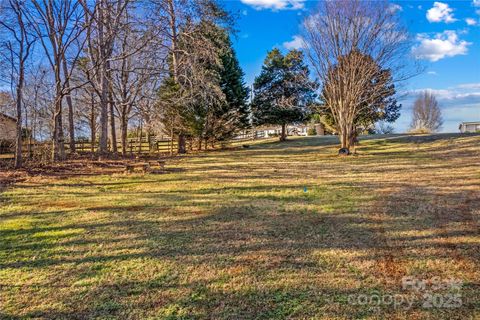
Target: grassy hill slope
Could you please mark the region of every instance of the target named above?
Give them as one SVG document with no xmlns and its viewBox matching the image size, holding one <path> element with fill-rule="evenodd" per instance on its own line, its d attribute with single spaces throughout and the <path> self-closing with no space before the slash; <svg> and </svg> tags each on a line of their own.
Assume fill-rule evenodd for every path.
<svg viewBox="0 0 480 320">
<path fill-rule="evenodd" d="M 462 319 L 480 317 L 480 248 L 480 135 L 442 135 L 420 136 L 396 135 L 371 137 L 361 141 L 357 156 L 337 157 L 335 137 L 293 139 L 285 143 L 257 142 L 247 149 L 210 152 L 185 157 L 167 164 L 169 170 L 166 174 L 102 175 L 62 177 L 34 177 L 8 188 L 0 196 L 0 318 L 77 319 L 339 319 L 349 318 Z M 415 290 L 401 287 L 405 276 L 429 282 Z M 463 284 L 447 289 L 432 286 L 453 279 Z M 432 308 L 427 304 L 436 298 Z"/>
</svg>

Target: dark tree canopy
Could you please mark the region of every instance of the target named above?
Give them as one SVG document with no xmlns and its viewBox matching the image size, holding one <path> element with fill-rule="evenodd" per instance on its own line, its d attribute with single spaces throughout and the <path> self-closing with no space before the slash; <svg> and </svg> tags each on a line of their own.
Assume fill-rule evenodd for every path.
<svg viewBox="0 0 480 320">
<path fill-rule="evenodd" d="M 253 125 L 282 125 L 282 132 L 281 141 L 286 139 L 285 128 L 287 124 L 305 121 L 309 113 L 309 107 L 315 100 L 316 96 L 315 91 L 318 86 L 316 82 L 310 79 L 308 67 L 305 65 L 303 53 L 297 50 L 293 50 L 284 55 L 278 49 L 274 49 L 268 53 L 263 65 L 261 73 L 254 81 L 254 97 L 252 105 Z"/>
<path fill-rule="evenodd" d="M 215 116 L 218 120 L 215 125 L 216 139 L 222 141 L 232 137 L 234 133 L 240 129 L 244 129 L 250 127 L 250 112 L 248 104 L 248 99 L 249 91 L 244 82 L 244 73 L 240 65 L 228 34 L 224 32 L 223 40 L 225 49 L 221 57 L 221 62 L 222 66 L 219 71 L 220 79 L 219 85 L 225 96 L 225 103 L 219 105 L 215 112 Z"/>
</svg>

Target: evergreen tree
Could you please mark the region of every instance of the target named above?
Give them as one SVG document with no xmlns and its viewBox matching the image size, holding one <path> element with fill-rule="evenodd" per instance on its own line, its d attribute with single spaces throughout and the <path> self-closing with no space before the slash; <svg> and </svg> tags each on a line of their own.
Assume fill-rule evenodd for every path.
<svg viewBox="0 0 480 320">
<path fill-rule="evenodd" d="M 240 66 L 228 34 L 224 32 L 225 52 L 221 55 L 222 67 L 219 71 L 220 77 L 220 87 L 225 96 L 225 103 L 219 106 L 214 115 L 215 121 L 215 139 L 218 141 L 224 141 L 229 139 L 239 130 L 250 127 L 250 112 L 248 104 L 248 97 L 249 91 L 244 82 L 244 73 Z"/>
<path fill-rule="evenodd" d="M 179 75 L 187 74 L 187 77 L 179 77 L 176 83 L 172 77 L 166 78 L 160 90 L 159 100 L 158 104 L 162 122 L 169 133 L 197 140 L 198 148 L 207 147 L 209 143 L 228 140 L 239 130 L 249 126 L 249 111 L 247 102 L 248 90 L 244 85 L 243 74 L 226 30 L 210 21 L 200 21 L 188 36 L 180 35 L 178 44 L 184 54 L 177 54 Z M 200 45 L 204 46 L 203 55 L 195 53 L 195 48 Z"/>
<path fill-rule="evenodd" d="M 302 52 L 294 49 L 283 56 L 279 49 L 274 49 L 268 53 L 263 65 L 261 73 L 254 81 L 254 99 L 252 103 L 252 109 L 253 121 L 255 125 L 263 125 L 265 124 L 282 126 L 282 133 L 280 137 L 280 141 L 286 140 L 286 126 L 289 124 L 302 122 L 306 120 L 309 114 L 309 107 L 316 99 L 315 91 L 319 85 L 314 81 L 310 80 L 308 67 L 304 63 L 304 58 Z"/>
</svg>

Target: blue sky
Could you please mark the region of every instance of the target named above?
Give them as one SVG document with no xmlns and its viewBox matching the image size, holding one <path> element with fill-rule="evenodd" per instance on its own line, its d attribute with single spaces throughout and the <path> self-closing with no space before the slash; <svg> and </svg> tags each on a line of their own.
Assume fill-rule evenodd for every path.
<svg viewBox="0 0 480 320">
<path fill-rule="evenodd" d="M 458 124 L 463 121 L 480 121 L 480 0 L 460 1 L 449 1 L 397 1 L 393 3 L 404 20 L 416 42 L 412 48 L 412 59 L 419 59 L 426 68 L 424 73 L 410 80 L 401 91 L 410 93 L 402 101 L 402 115 L 394 125 L 398 133 L 406 131 L 410 122 L 410 114 L 415 92 L 426 89 L 432 90 L 441 104 L 444 120 L 443 132 L 458 132 Z M 242 67 L 246 74 L 246 83 L 251 84 L 260 71 L 263 60 L 267 52 L 275 47 L 285 50 L 299 46 L 299 41 L 295 41 L 300 31 L 299 27 L 304 17 L 309 15 L 309 11 L 318 5 L 318 1 L 289 0 L 232 0 L 223 2 L 226 8 L 239 16 L 236 26 L 239 31 L 234 43 L 235 48 Z"/>
</svg>

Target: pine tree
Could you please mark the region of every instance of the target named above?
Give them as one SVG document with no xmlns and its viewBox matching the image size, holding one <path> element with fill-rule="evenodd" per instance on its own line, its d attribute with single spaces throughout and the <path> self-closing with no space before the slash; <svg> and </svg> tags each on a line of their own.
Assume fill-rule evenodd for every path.
<svg viewBox="0 0 480 320">
<path fill-rule="evenodd" d="M 239 62 L 237 58 L 230 39 L 224 31 L 225 51 L 221 57 L 222 67 L 219 72 L 220 76 L 220 87 L 225 96 L 225 103 L 219 106 L 215 113 L 215 137 L 217 141 L 224 141 L 229 139 L 239 130 L 250 127 L 250 112 L 248 104 L 248 97 L 249 91 L 244 82 L 244 73 L 240 66 Z"/>
<path fill-rule="evenodd" d="M 303 60 L 304 60 L 302 52 L 297 50 L 293 50 L 284 55 L 278 49 L 274 49 L 268 53 L 263 65 L 261 73 L 254 81 L 254 99 L 252 105 L 252 109 L 253 121 L 255 125 L 263 125 L 265 124 L 282 126 L 282 133 L 280 137 L 280 141 L 286 140 L 286 126 L 289 124 L 302 122 L 306 120 L 309 114 L 309 106 L 314 102 L 316 97 L 315 92 L 319 84 L 309 78 L 309 71 Z"/>
<path fill-rule="evenodd" d="M 199 149 L 219 141 L 225 141 L 231 138 L 238 130 L 246 128 L 249 124 L 248 91 L 244 84 L 243 78 L 244 74 L 240 67 L 227 32 L 225 29 L 210 21 L 200 21 L 188 36 L 184 37 L 180 34 L 178 44 L 185 54 L 177 54 L 179 74 L 188 74 L 188 82 L 181 77 L 175 82 L 172 77 L 166 78 L 160 90 L 159 100 L 158 104 L 162 122 L 169 133 L 191 139 L 197 139 Z M 204 49 L 202 55 L 192 54 L 201 45 Z"/>
</svg>

